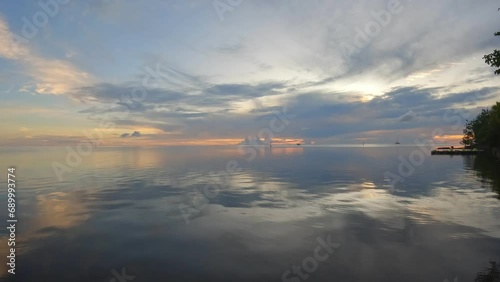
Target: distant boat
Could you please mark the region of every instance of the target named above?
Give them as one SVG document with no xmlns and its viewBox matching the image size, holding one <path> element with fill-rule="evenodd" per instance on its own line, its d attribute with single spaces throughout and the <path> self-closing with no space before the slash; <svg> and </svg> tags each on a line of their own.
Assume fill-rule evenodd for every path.
<svg viewBox="0 0 500 282">
<path fill-rule="evenodd" d="M 400 142 L 396 141 L 395 144 L 400 144 Z"/>
<path fill-rule="evenodd" d="M 295 145 L 299 146 L 302 144 L 298 143 Z"/>
</svg>

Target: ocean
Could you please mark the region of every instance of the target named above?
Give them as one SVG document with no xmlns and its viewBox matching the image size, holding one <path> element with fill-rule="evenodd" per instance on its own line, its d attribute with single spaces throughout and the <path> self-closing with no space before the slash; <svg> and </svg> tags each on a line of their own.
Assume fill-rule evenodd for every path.
<svg viewBox="0 0 500 282">
<path fill-rule="evenodd" d="M 65 147 L 0 147 L 0 162 L 4 171 L 0 176 L 4 187 L 0 191 L 0 222 L 9 227 L 7 173 L 9 168 L 15 168 L 15 275 L 8 273 L 11 231 L 3 227 L 0 233 L 0 274 L 4 279 L 17 281 L 295 281 L 471 281 L 493 261 L 500 263 L 500 163 L 485 156 L 431 156 L 426 148 L 414 146 L 368 146 L 307 146 L 243 147 L 231 146 L 189 147 L 98 147 L 84 154 L 73 148 L 68 151 Z"/>
</svg>

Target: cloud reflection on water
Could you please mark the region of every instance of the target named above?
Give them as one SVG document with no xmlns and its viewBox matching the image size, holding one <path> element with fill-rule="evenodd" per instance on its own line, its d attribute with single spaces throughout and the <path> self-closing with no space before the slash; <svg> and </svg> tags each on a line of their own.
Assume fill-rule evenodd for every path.
<svg viewBox="0 0 500 282">
<path fill-rule="evenodd" d="M 413 281 L 446 277 L 471 277 L 489 259 L 499 253 L 500 227 L 497 223 L 500 203 L 474 172 L 465 167 L 461 158 L 428 158 L 428 165 L 420 167 L 403 185 L 400 192 L 390 192 L 383 180 L 383 173 L 388 167 L 397 166 L 397 156 L 407 152 L 400 148 L 303 148 L 299 149 L 265 148 L 253 162 L 246 162 L 236 148 L 159 148 L 135 149 L 105 148 L 97 150 L 63 185 L 43 170 L 31 177 L 21 172 L 33 169 L 28 161 L 19 161 L 17 166 L 23 176 L 23 192 L 19 195 L 24 207 L 20 215 L 23 265 L 35 273 L 47 273 L 38 277 L 50 278 L 56 264 L 65 276 L 78 282 L 75 273 L 87 279 L 103 277 L 113 268 L 127 267 L 141 281 L 162 278 L 167 271 L 173 278 L 193 280 L 202 277 L 224 280 L 219 274 L 223 272 L 231 279 L 279 279 L 282 272 L 311 252 L 317 237 L 332 234 L 342 245 L 342 250 L 311 276 L 311 280 L 344 277 L 353 280 L 387 281 L 405 275 L 414 275 Z M 188 200 L 194 188 L 201 188 L 210 180 L 209 172 L 223 170 L 226 162 L 237 159 L 243 169 L 231 177 L 230 182 L 188 226 L 184 223 L 177 205 Z M 118 166 L 107 166 L 96 169 L 94 165 L 115 157 L 125 161 Z M 32 158 L 49 161 L 55 152 L 29 151 Z M 155 155 L 154 161 L 139 161 L 149 155 Z M 27 282 L 36 276 L 20 274 Z M 68 257 L 78 258 L 76 264 L 69 264 Z M 175 181 L 156 181 L 156 176 Z"/>
</svg>

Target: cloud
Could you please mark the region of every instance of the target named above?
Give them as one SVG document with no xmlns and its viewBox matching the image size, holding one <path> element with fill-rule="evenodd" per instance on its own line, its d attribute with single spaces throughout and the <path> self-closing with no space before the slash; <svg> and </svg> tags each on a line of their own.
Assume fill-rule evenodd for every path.
<svg viewBox="0 0 500 282">
<path fill-rule="evenodd" d="M 7 59 L 12 59 L 14 60 L 21 59 L 21 57 L 29 54 L 29 50 L 24 46 L 10 33 L 9 28 L 5 20 L 0 16 L 0 56 Z"/>
<path fill-rule="evenodd" d="M 481 107 L 488 104 L 498 96 L 498 83 L 480 57 L 499 43 L 493 34 L 499 22 L 493 0 L 486 0 L 479 3 L 447 0 L 432 2 L 401 1 L 404 7 L 401 14 L 391 16 L 391 20 L 356 53 L 346 57 L 342 52 L 341 42 L 354 44 L 358 30 L 375 20 L 373 14 L 387 8 L 386 0 L 362 1 L 250 1 L 228 13 L 226 24 L 221 24 L 210 2 L 200 1 L 194 3 L 154 1 L 146 9 L 136 2 L 112 0 L 77 4 L 57 17 L 28 45 L 15 38 L 6 21 L 0 18 L 0 56 L 6 63 L 0 79 L 7 89 L 22 83 L 11 83 L 12 71 L 22 75 L 23 90 L 46 94 L 65 94 L 72 99 L 73 107 L 67 108 L 94 122 L 104 118 L 120 126 L 114 137 L 131 138 L 135 129 L 143 133 L 137 141 L 149 138 L 190 139 L 198 140 L 224 138 L 241 139 L 245 136 L 256 136 L 275 117 L 274 112 L 285 108 L 297 117 L 276 136 L 291 138 L 336 140 L 365 136 L 385 138 L 393 129 L 415 133 L 447 124 L 442 115 L 451 110 L 470 111 L 471 115 Z M 142 99 L 133 98 L 132 93 L 138 88 L 143 90 L 144 79 L 150 82 Z M 67 106 L 65 99 L 43 97 L 57 100 L 58 106 Z M 87 73 L 77 64 L 89 66 L 93 73 Z M 117 56 L 112 64 L 103 59 Z M 475 97 L 475 103 L 467 101 L 468 97 Z M 70 24 L 60 26 L 63 19 Z M 123 42 L 135 42 L 124 47 Z M 33 124 L 22 124 L 32 129 Z"/>
<path fill-rule="evenodd" d="M 496 87 L 488 87 L 472 91 L 454 92 L 447 88 L 397 87 L 365 102 L 353 93 L 314 91 L 301 91 L 300 87 L 294 89 L 295 95 L 283 96 L 292 84 L 284 82 L 267 82 L 258 84 L 222 84 L 212 85 L 205 82 L 206 88 L 201 89 L 201 94 L 181 93 L 165 89 L 155 89 L 131 112 L 127 119 L 117 119 L 113 121 L 118 125 L 154 128 L 166 133 L 176 133 L 171 138 L 235 138 L 251 135 L 255 136 L 259 130 L 269 126 L 269 121 L 275 117 L 273 113 L 284 107 L 297 116 L 280 135 L 307 139 L 328 138 L 343 135 L 361 134 L 365 132 L 379 132 L 402 129 L 435 127 L 444 124 L 443 115 L 448 109 L 475 110 L 482 102 L 496 97 L 500 89 Z M 129 111 L 118 100 L 118 96 L 129 89 L 127 86 L 107 84 L 88 88 L 86 91 L 94 100 L 111 105 L 106 108 L 91 107 L 83 112 L 90 113 L 111 113 Z M 265 106 L 255 102 L 246 112 L 236 112 L 232 102 L 239 101 L 249 102 L 274 96 L 283 98 L 274 106 Z"/>
<path fill-rule="evenodd" d="M 75 88 L 90 83 L 94 80 L 91 75 L 78 69 L 74 66 L 66 61 L 55 59 L 47 59 L 40 56 L 28 48 L 17 36 L 10 32 L 7 22 L 0 16 L 0 57 L 19 63 L 24 70 L 26 74 L 36 81 L 32 91 L 42 94 L 68 94 Z"/>
<path fill-rule="evenodd" d="M 218 49 L 220 52 L 225 53 L 236 53 L 242 50 L 244 47 L 241 37 L 233 37 L 235 38 L 231 38 L 222 44 L 221 45 Z"/>
<path fill-rule="evenodd" d="M 416 113 L 410 110 L 406 113 L 398 118 L 399 122 L 409 122 L 415 120 L 417 117 Z"/>
<path fill-rule="evenodd" d="M 130 134 L 128 133 L 124 133 L 119 136 L 122 138 L 136 137 L 140 137 L 142 136 L 140 132 L 138 131 L 134 131 L 134 132 Z"/>
<path fill-rule="evenodd" d="M 244 140 L 239 143 L 239 145 L 267 145 L 271 144 L 271 141 L 267 136 L 265 140 L 262 140 L 258 137 L 250 137 L 246 136 Z"/>
<path fill-rule="evenodd" d="M 455 114 L 459 112 L 469 113 L 471 117 L 477 112 L 483 102 L 498 96 L 500 88 L 484 88 L 476 91 L 458 92 L 453 92 L 443 95 L 443 89 L 437 88 L 404 87 L 394 89 L 368 101 L 338 102 L 333 102 L 323 95 L 299 95 L 288 100 L 286 104 L 288 112 L 298 115 L 288 129 L 292 136 L 307 138 L 327 138 L 335 136 L 372 131 L 418 128 L 423 129 L 455 124 L 455 120 L 451 123 L 445 119 L 445 113 Z"/>
<path fill-rule="evenodd" d="M 243 102 L 265 97 L 286 93 L 288 85 L 284 82 L 264 82 L 256 84 L 211 84 L 207 82 L 202 82 L 204 87 L 197 86 L 196 90 L 191 92 L 187 91 L 182 92 L 166 88 L 157 88 L 149 89 L 143 88 L 144 94 L 140 99 L 131 97 L 131 93 L 139 87 L 131 83 L 113 84 L 105 83 L 82 87 L 77 89 L 71 94 L 74 98 L 84 102 L 95 102 L 100 106 L 93 106 L 79 112 L 82 113 L 92 113 L 99 114 L 117 112 L 140 112 L 156 118 L 197 118 L 204 117 L 211 113 L 219 113 L 237 109 L 234 104 L 237 102 Z"/>
</svg>

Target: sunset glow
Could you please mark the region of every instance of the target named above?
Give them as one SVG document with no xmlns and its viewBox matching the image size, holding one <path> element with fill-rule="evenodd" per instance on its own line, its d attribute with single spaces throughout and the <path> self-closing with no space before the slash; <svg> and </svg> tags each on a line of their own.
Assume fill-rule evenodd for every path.
<svg viewBox="0 0 500 282">
<path fill-rule="evenodd" d="M 41 29 L 34 24 L 29 38 L 24 34 L 30 30 L 20 18 L 37 13 L 40 8 L 35 2 L 22 5 L 4 2 L 0 19 L 0 89 L 3 109 L 0 116 L 4 132 L 0 145 L 67 145 L 86 141 L 85 131 L 100 131 L 103 146 L 237 145 L 247 137 L 271 130 L 273 142 L 319 144 L 347 144 L 361 142 L 391 144 L 397 138 L 406 144 L 441 127 L 445 136 L 432 136 L 435 141 L 457 143 L 465 120 L 493 102 L 499 94 L 500 85 L 481 57 L 495 46 L 492 36 L 499 21 L 495 10 L 486 8 L 494 3 L 453 5 L 449 14 L 428 13 L 448 9 L 445 3 L 424 4 L 413 2 L 401 2 L 398 10 L 376 36 L 359 33 L 386 4 L 379 1 L 367 3 L 362 7 L 343 0 L 338 3 L 323 1 L 312 3 L 296 1 L 286 11 L 271 4 L 244 3 L 235 10 L 218 15 L 210 2 L 198 1 L 194 4 L 153 1 L 162 8 L 141 9 L 142 4 L 128 1 L 97 1 L 57 5 L 58 11 Z M 281 128 L 280 120 L 274 122 L 276 131 L 269 125 L 284 108 L 292 118 Z M 254 17 L 267 13 L 278 13 L 276 17 Z M 102 22 L 114 23 L 91 29 Z M 346 46 L 351 46 L 355 52 L 347 52 Z M 185 15 L 196 13 L 195 20 Z M 301 17 L 312 12 L 315 17 Z"/>
</svg>

